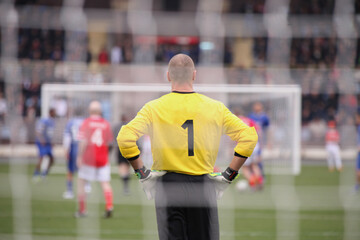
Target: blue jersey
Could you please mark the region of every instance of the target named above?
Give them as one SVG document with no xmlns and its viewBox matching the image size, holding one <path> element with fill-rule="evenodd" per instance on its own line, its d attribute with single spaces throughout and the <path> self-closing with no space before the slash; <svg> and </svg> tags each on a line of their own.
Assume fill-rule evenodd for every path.
<svg viewBox="0 0 360 240">
<path fill-rule="evenodd" d="M 77 145 L 78 143 L 78 132 L 81 125 L 83 121 L 83 118 L 77 117 L 70 119 L 67 124 L 64 132 L 64 145 Z M 66 140 L 67 142 L 66 144 L 65 142 Z"/>
<path fill-rule="evenodd" d="M 260 114 L 254 113 L 252 113 L 248 115 L 248 119 L 249 118 L 256 122 L 257 125 L 261 127 L 261 130 L 266 131 L 266 130 L 270 123 L 269 117 L 264 113 L 258 113 Z"/>
<path fill-rule="evenodd" d="M 266 131 L 270 123 L 269 117 L 264 113 L 253 113 L 255 112 L 248 114 L 248 118 L 249 118 L 255 122 L 259 127 L 260 128 L 262 133 L 259 138 L 261 145 L 266 144 L 267 140 Z"/>
<path fill-rule="evenodd" d="M 39 144 L 39 142 L 46 144 L 52 144 L 52 140 L 54 133 L 55 123 L 53 118 L 42 118 L 37 122 L 36 129 L 37 134 L 36 139 L 36 140 Z"/>
</svg>

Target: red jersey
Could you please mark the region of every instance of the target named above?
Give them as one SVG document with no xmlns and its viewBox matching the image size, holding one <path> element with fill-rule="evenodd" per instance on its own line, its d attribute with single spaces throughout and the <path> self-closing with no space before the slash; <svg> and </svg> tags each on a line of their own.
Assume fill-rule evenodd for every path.
<svg viewBox="0 0 360 240">
<path fill-rule="evenodd" d="M 250 127 L 254 127 L 258 134 L 260 134 L 260 129 L 257 123 L 253 120 L 247 117 L 243 116 L 239 115 L 241 116 L 238 116 L 244 123 Z"/>
<path fill-rule="evenodd" d="M 81 126 L 79 130 L 79 141 L 86 141 L 86 146 L 83 155 L 83 160 L 84 164 L 92 166 L 99 167 L 105 166 L 108 162 L 108 146 L 113 142 L 113 136 L 109 122 L 104 119 L 100 117 L 90 117 L 85 119 Z"/>
<path fill-rule="evenodd" d="M 326 134 L 326 142 L 328 143 L 330 142 L 334 143 L 338 143 L 339 141 L 339 134 L 337 130 L 335 129 L 329 129 Z"/>
</svg>

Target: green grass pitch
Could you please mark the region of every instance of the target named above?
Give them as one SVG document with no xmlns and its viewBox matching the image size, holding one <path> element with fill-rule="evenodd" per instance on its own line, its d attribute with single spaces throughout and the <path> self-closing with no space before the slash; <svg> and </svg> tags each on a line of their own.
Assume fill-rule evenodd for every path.
<svg viewBox="0 0 360 240">
<path fill-rule="evenodd" d="M 221 235 L 221 239 L 275 240 L 279 239 L 290 240 L 360 240 L 360 194 L 353 193 L 354 169 L 350 164 L 341 172 L 329 173 L 325 166 L 302 166 L 302 173 L 298 176 L 277 176 L 267 175 L 266 186 L 262 192 L 237 192 L 233 183 L 218 203 Z M 104 202 L 100 187 L 95 182 L 89 198 L 88 209 L 89 217 L 81 219 L 77 219 L 72 216 L 76 210 L 76 200 L 62 200 L 62 194 L 65 188 L 65 174 L 54 171 L 45 181 L 37 183 L 31 182 L 31 175 L 34 165 L 14 164 L 0 164 L 0 240 L 24 239 L 41 240 L 50 239 L 63 240 L 88 239 L 120 239 L 127 240 L 144 239 L 148 240 L 157 239 L 157 229 L 153 201 L 147 201 L 135 177 L 131 178 L 131 196 L 122 196 L 122 186 L 117 174 L 112 174 L 112 184 L 114 192 L 115 211 L 113 219 L 103 219 Z M 55 165 L 56 169 L 66 169 L 61 165 Z"/>
</svg>

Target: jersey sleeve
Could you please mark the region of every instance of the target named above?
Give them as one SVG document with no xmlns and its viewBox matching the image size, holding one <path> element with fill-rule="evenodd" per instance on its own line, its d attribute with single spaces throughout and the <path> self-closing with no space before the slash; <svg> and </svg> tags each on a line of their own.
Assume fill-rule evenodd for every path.
<svg viewBox="0 0 360 240">
<path fill-rule="evenodd" d="M 64 148 L 68 149 L 70 147 L 71 141 L 71 122 L 69 121 L 66 126 L 64 131 L 63 140 L 63 144 Z"/>
<path fill-rule="evenodd" d="M 44 121 L 41 119 L 36 123 L 36 133 L 39 134 L 43 134 L 45 127 Z"/>
<path fill-rule="evenodd" d="M 79 131 L 77 137 L 79 141 L 87 141 L 85 140 L 89 139 L 89 138 L 88 129 L 87 131 L 88 126 L 87 121 L 84 121 L 81 125 L 79 129 Z"/>
<path fill-rule="evenodd" d="M 107 127 L 105 133 L 105 141 L 106 141 L 108 145 L 112 145 L 114 137 L 113 138 L 113 134 L 112 129 L 110 124 L 107 124 Z"/>
<path fill-rule="evenodd" d="M 268 116 L 264 114 L 263 121 L 263 127 L 265 128 L 269 127 L 270 123 L 270 120 Z"/>
<path fill-rule="evenodd" d="M 136 158 L 140 155 L 140 151 L 136 143 L 139 138 L 145 134 L 149 134 L 149 127 L 151 124 L 151 117 L 150 108 L 147 103 L 138 113 L 136 117 L 131 121 L 127 124 L 122 126 L 117 136 L 117 142 L 121 153 L 125 158 L 129 159 Z"/>
<path fill-rule="evenodd" d="M 256 131 L 254 127 L 250 127 L 243 122 L 242 120 L 232 113 L 224 106 L 224 110 L 224 133 L 230 137 L 233 141 L 238 142 L 234 150 L 239 155 L 246 157 L 250 157 L 255 147 L 258 140 L 258 136 Z"/>
</svg>

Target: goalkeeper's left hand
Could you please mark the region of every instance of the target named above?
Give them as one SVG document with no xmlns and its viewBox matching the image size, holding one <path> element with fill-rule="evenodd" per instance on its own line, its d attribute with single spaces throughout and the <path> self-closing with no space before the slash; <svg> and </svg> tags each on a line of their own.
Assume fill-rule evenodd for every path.
<svg viewBox="0 0 360 240">
<path fill-rule="evenodd" d="M 209 178 L 215 181 L 215 188 L 217 199 L 220 199 L 223 195 L 224 192 L 229 185 L 238 175 L 238 171 L 234 170 L 229 167 L 223 172 L 213 173 L 208 174 Z"/>
<path fill-rule="evenodd" d="M 148 200 L 150 200 L 154 198 L 155 196 L 155 191 L 156 183 L 157 179 L 167 173 L 165 172 L 167 171 L 154 171 L 147 169 L 144 165 L 142 168 L 138 169 L 135 170 L 135 173 L 139 179 L 140 182 Z"/>
</svg>

